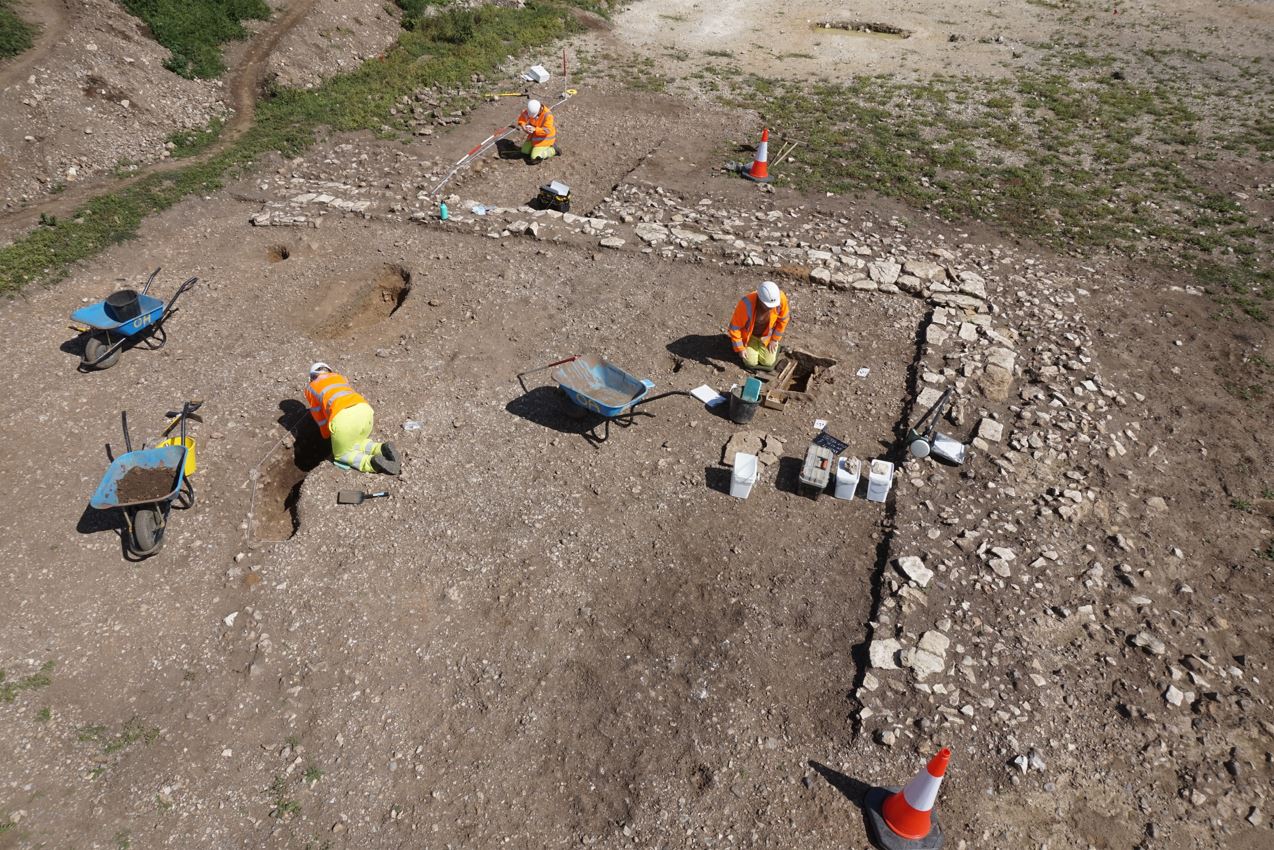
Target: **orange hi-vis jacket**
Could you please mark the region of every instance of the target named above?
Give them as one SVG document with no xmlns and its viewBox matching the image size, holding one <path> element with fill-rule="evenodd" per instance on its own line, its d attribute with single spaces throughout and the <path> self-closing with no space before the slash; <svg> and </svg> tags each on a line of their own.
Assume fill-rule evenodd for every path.
<svg viewBox="0 0 1274 850">
<path fill-rule="evenodd" d="M 331 438 L 329 424 L 338 412 L 360 403 L 365 403 L 365 399 L 353 390 L 345 378 L 339 373 L 320 373 L 306 388 L 306 398 L 310 413 L 317 423 L 324 438 Z"/>
<path fill-rule="evenodd" d="M 728 331 L 732 346 L 736 354 L 742 352 L 754 336 L 759 336 L 766 344 L 779 342 L 789 322 L 790 310 L 786 293 L 780 293 L 780 303 L 778 307 L 769 311 L 768 327 L 756 327 L 755 320 L 759 308 L 764 311 L 764 306 L 759 304 L 757 292 L 752 292 L 740 299 L 734 311 Z"/>
<path fill-rule="evenodd" d="M 529 116 L 525 109 L 519 114 L 516 124 L 520 127 L 525 124 L 529 124 L 533 128 L 529 135 L 533 141 L 534 147 L 546 147 L 555 145 L 556 138 L 555 121 L 553 114 L 547 106 L 542 106 L 540 112 L 537 116 Z"/>
</svg>

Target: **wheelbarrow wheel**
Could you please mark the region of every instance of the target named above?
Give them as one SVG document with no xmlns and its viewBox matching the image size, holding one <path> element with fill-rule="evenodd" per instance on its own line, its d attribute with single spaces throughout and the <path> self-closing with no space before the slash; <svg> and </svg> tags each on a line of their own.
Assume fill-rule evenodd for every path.
<svg viewBox="0 0 1274 850">
<path fill-rule="evenodd" d="M 109 355 L 97 362 L 110 347 L 110 343 L 98 335 L 90 335 L 85 342 L 81 364 L 87 368 L 102 370 L 112 367 L 118 361 L 122 352 L 122 348 L 116 350 Z"/>
<path fill-rule="evenodd" d="M 180 490 L 174 500 L 174 506 L 179 509 L 184 510 L 188 509 L 194 506 L 196 499 L 195 491 L 192 483 L 190 477 L 185 477 Z"/>
<path fill-rule="evenodd" d="M 136 557 L 147 557 L 156 553 L 162 548 L 165 525 L 165 520 L 161 509 L 156 506 L 139 509 L 134 515 L 132 521 L 132 533 L 129 548 Z"/>
</svg>

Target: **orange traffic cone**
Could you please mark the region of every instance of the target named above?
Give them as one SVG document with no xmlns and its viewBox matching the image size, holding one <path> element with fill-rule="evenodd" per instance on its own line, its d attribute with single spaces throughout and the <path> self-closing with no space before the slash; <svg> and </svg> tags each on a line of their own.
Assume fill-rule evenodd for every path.
<svg viewBox="0 0 1274 850">
<path fill-rule="evenodd" d="M 754 160 L 750 170 L 741 172 L 743 177 L 754 182 L 765 183 L 771 181 L 768 172 L 768 128 L 763 130 L 761 140 L 756 149 Z"/>
<path fill-rule="evenodd" d="M 945 748 L 930 760 L 927 766 L 900 791 L 877 789 L 868 796 L 866 808 L 868 831 L 873 844 L 882 850 L 937 850 L 943 846 L 942 830 L 933 815 L 934 804 L 952 752 Z"/>
</svg>

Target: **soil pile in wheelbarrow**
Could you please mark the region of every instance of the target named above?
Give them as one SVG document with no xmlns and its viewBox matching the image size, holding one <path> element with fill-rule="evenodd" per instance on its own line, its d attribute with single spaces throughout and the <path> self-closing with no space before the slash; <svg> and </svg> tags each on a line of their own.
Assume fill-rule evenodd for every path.
<svg viewBox="0 0 1274 850">
<path fill-rule="evenodd" d="M 129 470 L 120 480 L 117 486 L 117 498 L 120 503 L 127 503 L 149 501 L 157 501 L 167 496 L 173 489 L 175 474 L 173 469 L 136 467 Z"/>
</svg>

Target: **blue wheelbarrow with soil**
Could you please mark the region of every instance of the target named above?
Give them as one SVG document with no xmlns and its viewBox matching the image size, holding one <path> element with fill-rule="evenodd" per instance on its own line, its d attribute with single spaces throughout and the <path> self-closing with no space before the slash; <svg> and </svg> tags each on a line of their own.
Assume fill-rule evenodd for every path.
<svg viewBox="0 0 1274 850">
<path fill-rule="evenodd" d="M 202 402 L 186 402 L 179 412 L 169 412 L 170 421 L 161 436 L 165 437 L 180 425 L 180 437 L 167 439 L 150 448 L 133 449 L 126 412 L 121 414 L 126 452 L 112 460 L 90 500 L 90 506 L 99 511 L 121 510 L 125 520 L 124 543 L 127 555 L 138 561 L 160 552 L 171 508 L 188 509 L 195 504 L 195 491 L 189 475 L 195 471 L 194 439 L 187 436 L 187 420 L 202 421 L 195 414 Z"/>
<path fill-rule="evenodd" d="M 576 355 L 518 375 L 523 391 L 527 391 L 523 377 L 555 367 L 552 377 L 569 403 L 568 411 L 573 418 L 583 418 L 591 413 L 599 417 L 604 428 L 603 435 L 597 436 L 596 425 L 586 437 L 595 444 L 608 440 L 610 423 L 626 428 L 633 424 L 636 416 L 654 416 L 645 410 L 637 410 L 638 406 L 674 395 L 690 396 L 686 391 L 676 390 L 650 395 L 655 386 L 652 381 L 641 379 L 597 355 Z"/>
<path fill-rule="evenodd" d="M 72 327 L 84 337 L 79 370 L 85 371 L 106 369 L 116 364 L 125 346 L 140 344 L 153 351 L 163 347 L 167 340 L 164 323 L 175 312 L 177 299 L 194 286 L 199 278 L 193 276 L 182 283 L 167 302 L 147 293 L 161 269 L 155 269 L 140 292 L 129 289 L 119 290 L 102 301 L 78 309 L 71 314 L 71 320 L 80 324 Z"/>
</svg>

